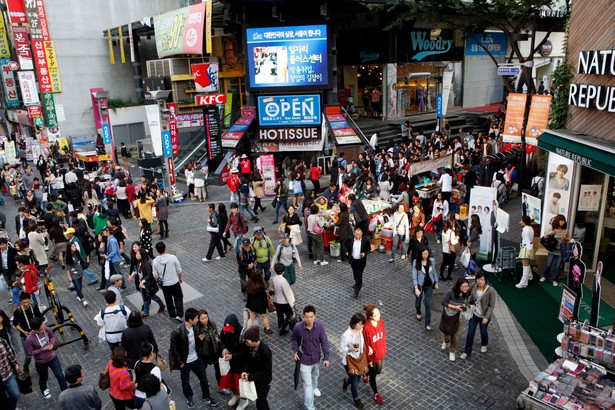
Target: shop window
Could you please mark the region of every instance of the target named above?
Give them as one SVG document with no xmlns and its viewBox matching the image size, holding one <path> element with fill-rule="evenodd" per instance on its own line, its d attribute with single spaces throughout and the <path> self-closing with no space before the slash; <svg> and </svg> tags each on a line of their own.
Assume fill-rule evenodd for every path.
<svg viewBox="0 0 615 410">
<path fill-rule="evenodd" d="M 600 247 L 603 235 L 597 232 L 599 225 L 600 216 L 602 215 L 603 192 L 602 191 L 605 175 L 602 173 L 586 167 L 581 167 L 581 173 L 578 200 L 576 206 L 572 211 L 577 213 L 574 220 L 575 224 L 570 230 L 574 239 L 580 241 L 583 246 L 583 254 L 582 259 L 585 263 L 588 269 L 595 269 L 594 256 L 597 247 Z"/>
</svg>

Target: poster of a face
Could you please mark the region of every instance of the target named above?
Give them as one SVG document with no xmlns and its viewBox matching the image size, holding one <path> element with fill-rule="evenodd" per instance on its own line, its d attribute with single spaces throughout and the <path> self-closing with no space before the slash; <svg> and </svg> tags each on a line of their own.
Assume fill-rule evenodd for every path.
<svg viewBox="0 0 615 410">
<path fill-rule="evenodd" d="M 541 199 L 527 194 L 523 194 L 522 203 L 522 216 L 528 216 L 536 223 L 541 224 Z"/>
<path fill-rule="evenodd" d="M 541 235 L 551 229 L 550 222 L 553 217 L 559 214 L 564 215 L 568 221 L 569 217 L 571 194 L 571 185 L 574 175 L 574 162 L 557 154 L 549 153 L 549 160 L 547 168 L 544 198 L 543 216 L 541 223 Z"/>
<path fill-rule="evenodd" d="M 581 185 L 579 194 L 578 211 L 592 211 L 594 212 L 599 211 L 601 199 L 601 193 L 602 185 Z"/>
<path fill-rule="evenodd" d="M 282 83 L 288 82 L 288 50 L 286 46 L 273 46 L 269 47 L 255 47 L 253 56 L 255 74 L 254 78 L 255 84 Z"/>
<path fill-rule="evenodd" d="M 486 187 L 474 187 L 471 192 L 469 208 L 469 216 L 476 214 L 479 218 L 482 228 L 482 232 L 480 239 L 479 257 L 487 261 L 492 243 L 492 232 L 491 215 L 493 208 L 493 202 L 496 201 L 497 193 L 496 188 Z"/>
</svg>

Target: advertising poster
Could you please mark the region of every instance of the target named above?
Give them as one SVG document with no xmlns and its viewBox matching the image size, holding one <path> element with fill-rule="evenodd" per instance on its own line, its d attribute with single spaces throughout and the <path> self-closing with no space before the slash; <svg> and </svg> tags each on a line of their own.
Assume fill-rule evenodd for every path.
<svg viewBox="0 0 615 410">
<path fill-rule="evenodd" d="M 48 74 L 51 86 L 51 92 L 60 93 L 62 90 L 60 79 L 59 70 L 53 41 L 45 41 L 44 44 L 45 51 L 45 55 L 47 63 Z"/>
<path fill-rule="evenodd" d="M 7 163 L 12 164 L 16 162 L 16 153 L 15 142 L 13 141 L 8 141 L 4 143 L 5 153 L 5 155 Z"/>
<path fill-rule="evenodd" d="M 35 105 L 40 105 L 36 83 L 35 75 L 33 71 L 18 71 L 18 78 L 20 86 L 24 106 Z"/>
<path fill-rule="evenodd" d="M 157 54 L 159 58 L 181 54 L 203 54 L 203 31 L 205 23 L 205 3 L 201 3 L 168 12 L 163 14 L 154 16 L 154 22 Z"/>
<path fill-rule="evenodd" d="M 320 125 L 321 113 L 320 95 L 296 95 L 292 96 L 258 96 L 259 126 L 282 126 L 305 125 Z"/>
<path fill-rule="evenodd" d="M 23 0 L 7 0 L 7 4 L 9 13 L 10 22 L 13 23 L 18 23 L 18 24 L 27 22 L 25 9 Z"/>
<path fill-rule="evenodd" d="M 159 105 L 146 105 L 145 107 L 148 123 L 149 128 L 155 155 L 159 156 L 163 155 L 161 125 L 159 109 Z"/>
<path fill-rule="evenodd" d="M 219 87 L 219 83 L 218 79 L 219 73 L 218 63 L 201 63 L 197 64 L 192 64 L 191 67 L 192 74 L 194 79 L 197 92 L 217 92 Z"/>
<path fill-rule="evenodd" d="M 547 231 L 551 230 L 550 222 L 553 217 L 559 214 L 565 215 L 567 221 L 569 218 L 569 214 L 571 198 L 571 185 L 574 175 L 574 162 L 557 154 L 549 153 L 544 194 L 544 200 L 543 217 L 541 223 L 541 235 Z"/>
<path fill-rule="evenodd" d="M 32 58 L 32 54 L 29 42 L 27 30 L 26 26 L 14 26 L 12 27 L 14 43 L 18 59 L 19 65 L 21 70 L 32 70 L 34 67 Z"/>
<path fill-rule="evenodd" d="M 386 69 L 387 77 L 387 97 L 386 101 L 387 107 L 387 118 L 393 120 L 398 118 L 399 114 L 397 110 L 397 64 L 387 64 L 387 71 Z"/>
<path fill-rule="evenodd" d="M 0 19 L 0 57 L 3 58 L 7 58 L 11 56 L 6 27 L 4 23 L 4 19 Z"/>
<path fill-rule="evenodd" d="M 313 127 L 298 127 L 260 128 L 258 131 L 258 141 L 254 143 L 254 152 L 272 152 L 291 151 L 295 152 L 306 151 L 322 151 L 324 141 L 321 132 L 321 127 L 317 126 Z"/>
<path fill-rule="evenodd" d="M 335 139 L 337 145 L 361 144 L 361 140 L 356 133 L 350 126 L 343 115 L 339 114 L 327 114 L 326 117 L 328 121 L 329 128 Z"/>
<path fill-rule="evenodd" d="M 527 98 L 527 94 L 520 94 L 512 93 L 508 95 L 505 125 L 503 135 L 503 141 L 513 143 L 521 143 L 521 134 L 525 113 L 525 107 Z"/>
<path fill-rule="evenodd" d="M 486 32 L 482 33 L 471 33 L 466 40 L 466 45 L 465 56 L 486 56 L 488 55 L 484 48 L 479 45 L 483 45 L 493 56 L 505 56 L 507 49 L 507 38 L 505 33 L 501 32 Z"/>
<path fill-rule="evenodd" d="M 254 120 L 255 114 L 255 108 L 243 108 L 241 112 L 240 118 L 222 135 L 221 140 L 221 144 L 223 148 L 235 148 L 246 131 L 250 126 Z"/>
<path fill-rule="evenodd" d="M 536 223 L 541 224 L 541 199 L 527 194 L 523 194 L 522 203 L 522 216 L 528 216 Z"/>
<path fill-rule="evenodd" d="M 531 104 L 526 127 L 526 143 L 530 145 L 537 145 L 537 137 L 543 133 L 548 127 L 548 122 L 551 103 L 551 95 L 544 95 L 534 94 L 532 97 Z"/>
<path fill-rule="evenodd" d="M 273 196 L 276 182 L 275 162 L 274 155 L 270 154 L 260 155 L 257 159 L 257 166 L 260 171 L 264 181 L 264 190 L 266 196 Z"/>
<path fill-rule="evenodd" d="M 562 285 L 562 295 L 558 317 L 558 318 L 563 324 L 567 320 L 571 320 L 573 315 L 573 311 L 576 297 L 575 293 L 570 290 L 566 285 Z"/>
<path fill-rule="evenodd" d="M 502 209 L 498 209 L 496 215 L 496 217 L 497 231 L 502 234 L 508 231 L 509 229 L 510 219 L 510 215 Z"/>
<path fill-rule="evenodd" d="M 178 155 L 179 152 L 178 147 L 179 143 L 178 138 L 179 133 L 178 129 L 176 116 L 178 111 L 176 103 L 168 103 L 167 106 L 170 115 L 168 120 L 169 124 L 169 129 L 171 138 L 172 150 L 173 155 Z"/>
<path fill-rule="evenodd" d="M 328 68 L 327 25 L 310 25 L 308 26 L 296 26 L 261 28 L 247 28 L 246 33 L 249 89 L 262 89 L 276 87 L 290 87 L 294 86 L 313 87 L 327 87 L 329 82 Z"/>
<path fill-rule="evenodd" d="M 243 48 L 242 45 L 241 40 L 238 34 L 226 34 L 221 37 L 213 37 L 213 55 L 218 56 L 220 64 L 220 77 L 229 77 L 244 76 Z"/>
<path fill-rule="evenodd" d="M 33 47 L 34 59 L 37 70 L 40 88 L 42 92 L 52 92 L 51 80 L 50 78 L 48 66 L 45 51 L 44 40 L 33 40 L 32 43 Z"/>
<path fill-rule="evenodd" d="M 484 260 L 488 260 L 491 249 L 492 241 L 492 230 L 491 215 L 493 208 L 493 203 L 496 202 L 497 196 L 497 192 L 496 188 L 486 187 L 474 187 L 471 192 L 469 208 L 469 213 L 470 219 L 473 214 L 478 215 L 482 229 L 482 233 L 480 236 L 480 245 L 478 258 Z"/>
<path fill-rule="evenodd" d="M 578 211 L 591 211 L 595 212 L 599 211 L 600 207 L 601 199 L 601 195 L 602 185 L 581 185 L 579 195 Z"/>
</svg>

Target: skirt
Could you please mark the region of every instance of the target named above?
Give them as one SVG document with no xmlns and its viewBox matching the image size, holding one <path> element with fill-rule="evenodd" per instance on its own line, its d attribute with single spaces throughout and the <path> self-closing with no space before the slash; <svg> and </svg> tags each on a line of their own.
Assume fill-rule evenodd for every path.
<svg viewBox="0 0 615 410">
<path fill-rule="evenodd" d="M 447 315 L 443 310 L 442 314 L 439 329 L 443 334 L 451 336 L 455 334 L 459 328 L 461 319 L 460 316 L 460 312 L 452 316 Z"/>
<path fill-rule="evenodd" d="M 529 249 L 525 247 L 521 247 L 520 249 L 519 256 L 518 254 L 519 259 L 534 259 L 534 253 L 533 249 Z"/>
</svg>

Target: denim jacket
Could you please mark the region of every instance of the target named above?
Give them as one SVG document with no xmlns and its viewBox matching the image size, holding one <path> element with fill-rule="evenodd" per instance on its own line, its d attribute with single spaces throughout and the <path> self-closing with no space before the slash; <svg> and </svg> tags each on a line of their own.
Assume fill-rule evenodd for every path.
<svg viewBox="0 0 615 410">
<path fill-rule="evenodd" d="M 416 270 L 416 261 L 412 261 L 412 277 L 414 286 L 418 285 L 418 286 L 422 287 L 425 279 L 425 273 L 421 270 Z M 430 258 L 429 274 L 433 284 L 438 283 L 438 276 L 435 270 L 435 258 Z"/>
</svg>

